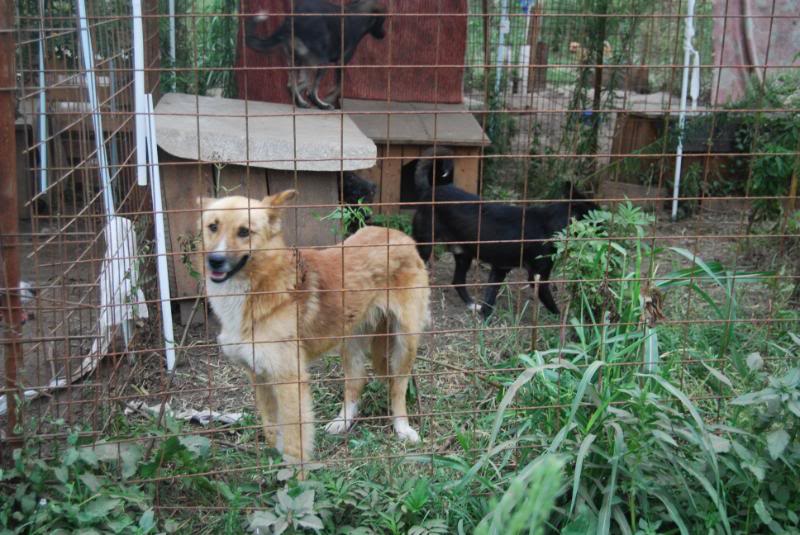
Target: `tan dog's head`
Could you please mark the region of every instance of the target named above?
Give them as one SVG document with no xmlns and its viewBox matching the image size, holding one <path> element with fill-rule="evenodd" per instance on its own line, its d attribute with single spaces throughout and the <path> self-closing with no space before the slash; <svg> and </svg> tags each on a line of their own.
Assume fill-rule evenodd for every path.
<svg viewBox="0 0 800 535">
<path fill-rule="evenodd" d="M 208 278 L 214 283 L 222 283 L 232 278 L 245 268 L 252 255 L 271 248 L 283 247 L 283 243 L 280 239 L 281 223 L 280 207 L 296 196 L 296 190 L 287 190 L 272 196 L 268 196 L 260 201 L 240 196 L 234 196 L 217 199 L 209 198 L 197 199 L 202 209 L 199 223 L 203 238 L 203 247 Z"/>
</svg>

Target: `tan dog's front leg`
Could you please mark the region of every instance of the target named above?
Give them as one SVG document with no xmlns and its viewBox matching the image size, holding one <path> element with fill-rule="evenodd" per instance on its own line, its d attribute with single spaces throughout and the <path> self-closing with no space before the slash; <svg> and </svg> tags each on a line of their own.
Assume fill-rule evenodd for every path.
<svg viewBox="0 0 800 535">
<path fill-rule="evenodd" d="M 277 414 L 273 388 L 271 384 L 264 384 L 268 379 L 259 378 L 251 373 L 252 382 L 254 390 L 256 406 L 260 414 L 264 433 L 265 442 L 270 446 L 280 449 L 280 444 L 278 444 L 277 423 Z"/>
<path fill-rule="evenodd" d="M 287 462 L 309 462 L 313 456 L 314 436 L 314 418 L 311 393 L 307 375 L 304 373 L 299 377 L 282 378 L 273 388 L 274 390 L 279 430 L 283 438 L 283 454 Z"/>
</svg>

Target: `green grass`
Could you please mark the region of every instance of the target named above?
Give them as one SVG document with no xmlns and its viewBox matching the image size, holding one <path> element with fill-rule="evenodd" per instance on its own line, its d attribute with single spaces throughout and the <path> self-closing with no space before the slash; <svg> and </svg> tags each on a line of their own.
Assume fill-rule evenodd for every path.
<svg viewBox="0 0 800 535">
<path fill-rule="evenodd" d="M 718 262 L 701 260 L 679 249 L 650 249 L 642 238 L 650 218 L 625 204 L 613 213 L 599 213 L 570 228 L 570 246 L 560 248 L 558 276 L 574 275 L 565 288 L 572 300 L 565 333 L 541 309 L 537 351 L 530 352 L 530 305 L 517 302 L 519 291 L 510 284 L 501 289 L 496 316 L 473 335 L 439 335 L 418 363 L 416 384 L 409 394 L 409 411 L 427 415 L 413 420 L 424 440 L 418 447 L 399 444 L 391 434 L 385 385 L 372 382 L 363 394 L 363 420 L 345 437 L 331 437 L 318 430 L 316 449 L 324 463 L 301 482 L 280 464 L 277 452 L 261 445 L 258 419 L 252 414 L 232 428 L 190 426 L 167 419 L 161 427 L 148 418 L 120 415 L 111 419 L 101 443 L 120 445 L 94 447 L 74 429 L 66 443 L 31 441 L 15 455 L 15 464 L 0 473 L 0 533 L 49 533 L 91 529 L 127 533 L 240 533 L 250 530 L 339 533 L 726 533 L 797 532 L 800 496 L 795 477 L 800 465 L 800 387 L 798 314 L 768 274 L 729 270 Z M 323 380 L 313 388 L 317 418 L 325 422 L 337 413 L 342 389 L 338 359 L 331 357 L 314 370 Z M 665 318 L 718 321 L 682 323 L 659 319 L 641 296 L 654 295 L 633 273 L 656 274 Z M 763 293 L 771 295 L 774 323 L 750 321 L 763 315 Z M 484 373 L 441 375 L 438 362 Z M 605 283 L 586 284 L 598 275 Z"/>
</svg>

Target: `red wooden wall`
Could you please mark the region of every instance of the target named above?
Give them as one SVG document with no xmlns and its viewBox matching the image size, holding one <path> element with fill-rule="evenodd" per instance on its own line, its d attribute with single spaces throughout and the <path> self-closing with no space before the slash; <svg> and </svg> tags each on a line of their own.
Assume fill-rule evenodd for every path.
<svg viewBox="0 0 800 535">
<path fill-rule="evenodd" d="M 384 0 L 390 14 L 385 23 L 387 34 L 383 40 L 377 40 L 368 35 L 362 41 L 354 58 L 345 68 L 344 83 L 344 97 L 349 98 L 419 102 L 460 103 L 462 99 L 462 84 L 467 33 L 466 0 Z M 290 103 L 287 87 L 288 71 L 274 68 L 287 66 L 279 47 L 266 55 L 243 47 L 243 20 L 240 26 L 237 62 L 237 81 L 240 98 L 275 102 Z M 290 0 L 243 0 L 241 12 L 250 14 L 265 10 L 270 13 L 290 13 Z M 275 14 L 260 26 L 265 36 L 279 26 L 283 17 Z M 323 96 L 330 89 L 333 76 L 332 72 L 326 75 Z M 365 65 L 382 67 L 358 68 Z"/>
</svg>

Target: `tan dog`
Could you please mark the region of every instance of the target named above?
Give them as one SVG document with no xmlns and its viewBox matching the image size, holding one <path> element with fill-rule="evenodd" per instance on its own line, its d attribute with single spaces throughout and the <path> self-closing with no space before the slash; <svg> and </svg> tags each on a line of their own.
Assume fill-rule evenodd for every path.
<svg viewBox="0 0 800 535">
<path fill-rule="evenodd" d="M 419 334 L 427 325 L 429 294 L 427 271 L 415 248 L 415 241 L 399 231 L 376 227 L 363 228 L 339 246 L 326 249 L 287 249 L 281 234 L 281 206 L 297 194 L 291 189 L 259 201 L 237 196 L 202 200 L 201 222 L 204 241 L 207 297 L 222 326 L 218 341 L 227 357 L 249 369 L 255 390 L 257 407 L 262 416 L 265 434 L 290 462 L 308 461 L 313 453 L 314 419 L 307 367 L 310 361 L 340 345 L 345 376 L 344 400 L 339 416 L 325 427 L 332 434 L 347 432 L 358 413 L 358 399 L 366 382 L 365 355 L 370 352 L 375 373 L 388 377 L 394 430 L 403 441 L 419 442 L 418 433 L 409 425 L 405 400 L 408 381 L 416 356 Z"/>
</svg>

